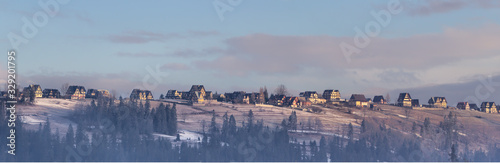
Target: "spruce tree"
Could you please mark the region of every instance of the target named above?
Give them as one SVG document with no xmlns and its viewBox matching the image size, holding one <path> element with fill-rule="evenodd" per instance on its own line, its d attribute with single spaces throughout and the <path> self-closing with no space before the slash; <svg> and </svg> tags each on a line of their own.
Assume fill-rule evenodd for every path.
<svg viewBox="0 0 500 163">
<path fill-rule="evenodd" d="M 66 139 L 66 145 L 73 147 L 74 147 L 75 142 L 75 138 L 73 128 L 71 123 L 68 128 L 68 131 L 67 131 L 65 139 Z"/>
</svg>

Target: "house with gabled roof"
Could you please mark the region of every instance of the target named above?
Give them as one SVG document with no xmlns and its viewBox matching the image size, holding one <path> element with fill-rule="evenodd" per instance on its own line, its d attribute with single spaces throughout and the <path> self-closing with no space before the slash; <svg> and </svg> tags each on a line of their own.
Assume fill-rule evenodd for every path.
<svg viewBox="0 0 500 163">
<path fill-rule="evenodd" d="M 269 104 L 277 106 L 283 106 L 286 99 L 286 96 L 284 95 L 271 95 L 271 97 L 269 99 Z"/>
<path fill-rule="evenodd" d="M 470 106 L 468 102 L 459 102 L 456 107 L 459 109 L 464 110 L 471 110 Z"/>
<path fill-rule="evenodd" d="M 470 103 L 469 106 L 470 110 L 481 111 L 481 109 L 476 105 L 478 104 L 472 103 Z"/>
<path fill-rule="evenodd" d="M 86 90 L 85 87 L 81 86 L 73 85 L 74 86 L 69 86 L 67 91 L 66 94 L 66 98 L 71 99 L 85 99 L 86 94 Z"/>
<path fill-rule="evenodd" d="M 88 89 L 86 93 L 86 98 L 90 98 L 95 99 L 103 97 L 107 98 L 111 98 L 111 95 L 108 90 L 100 89 Z"/>
<path fill-rule="evenodd" d="M 414 107 L 420 107 L 419 99 L 412 99 L 412 101 L 411 106 Z"/>
<path fill-rule="evenodd" d="M 43 93 L 40 85 L 31 84 L 31 85 L 27 86 L 29 87 L 24 87 L 23 92 L 24 96 L 30 98 L 32 93 L 34 94 L 35 98 L 39 98 L 43 97 Z"/>
<path fill-rule="evenodd" d="M 60 92 L 58 91 L 60 90 L 54 89 L 44 89 L 42 92 L 43 95 L 41 96 L 44 98 L 60 98 L 61 96 Z"/>
<path fill-rule="evenodd" d="M 317 92 L 315 91 L 306 91 L 302 93 L 301 92 L 301 97 L 305 97 L 306 99 L 307 100 L 314 104 L 326 103 L 326 99 L 319 98 L 319 96 Z"/>
<path fill-rule="evenodd" d="M 386 100 L 384 99 L 383 95 L 376 95 L 378 96 L 374 96 L 373 101 L 373 103 L 384 104 L 386 104 Z"/>
<path fill-rule="evenodd" d="M 286 97 L 284 102 L 284 106 L 295 108 L 299 107 L 300 105 L 300 101 L 298 97 Z"/>
<path fill-rule="evenodd" d="M 428 102 L 430 106 L 435 107 L 442 108 L 446 108 L 447 106 L 447 102 L 445 97 L 431 97 Z"/>
<path fill-rule="evenodd" d="M 322 95 L 324 99 L 326 99 L 328 101 L 339 101 L 341 97 L 341 95 L 339 91 L 340 90 L 325 90 Z"/>
<path fill-rule="evenodd" d="M 133 100 L 153 100 L 153 96 L 151 91 L 147 90 L 133 89 L 132 93 L 131 91 L 130 99 Z"/>
<path fill-rule="evenodd" d="M 481 105 L 481 110 L 482 112 L 491 113 L 496 113 L 494 114 L 498 113 L 498 112 L 495 102 L 483 102 Z"/>
<path fill-rule="evenodd" d="M 189 92 L 189 97 L 188 97 L 191 102 L 195 102 L 199 103 L 204 102 L 206 95 L 206 91 L 203 85 L 192 85 L 192 86 Z"/>
<path fill-rule="evenodd" d="M 182 92 L 180 92 L 176 90 L 168 90 L 168 91 L 165 97 L 167 99 L 181 99 L 182 97 Z"/>
<path fill-rule="evenodd" d="M 397 101 L 397 105 L 403 107 L 411 107 L 412 105 L 412 101 L 411 97 L 409 93 L 400 93 L 399 97 Z"/>
<path fill-rule="evenodd" d="M 364 107 L 368 106 L 368 101 L 367 101 L 365 96 L 362 94 L 352 94 L 350 99 L 349 100 L 349 105 L 359 107 Z"/>
</svg>

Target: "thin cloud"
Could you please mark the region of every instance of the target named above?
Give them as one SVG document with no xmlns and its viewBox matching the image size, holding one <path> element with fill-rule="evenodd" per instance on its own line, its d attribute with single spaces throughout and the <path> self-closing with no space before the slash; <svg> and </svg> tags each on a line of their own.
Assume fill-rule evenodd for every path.
<svg viewBox="0 0 500 163">
<path fill-rule="evenodd" d="M 76 14 L 75 16 L 77 20 L 79 20 L 86 23 L 90 25 L 94 24 L 94 21 L 88 17 L 84 15 L 80 14 Z"/>
<path fill-rule="evenodd" d="M 167 64 L 166 64 L 160 67 L 160 69 L 167 70 L 188 70 L 192 69 L 187 65 L 182 63 L 169 63 Z"/>
<path fill-rule="evenodd" d="M 140 44 L 142 44 L 152 42 L 164 42 L 171 39 L 179 39 L 197 37 L 203 37 L 216 35 L 220 34 L 216 31 L 190 31 L 186 33 L 188 34 L 172 33 L 166 34 L 157 32 L 153 32 L 149 31 L 140 30 L 138 31 L 133 31 L 123 32 L 119 34 L 115 34 L 107 36 L 104 38 L 107 40 L 114 43 Z"/>
<path fill-rule="evenodd" d="M 120 34 L 111 35 L 106 37 L 107 40 L 114 43 L 124 43 L 139 44 L 151 42 L 162 42 L 168 39 L 177 38 L 181 37 L 177 34 L 165 34 L 153 32 L 143 31 L 131 31 L 127 32 L 124 32 Z"/>
<path fill-rule="evenodd" d="M 425 16 L 433 14 L 444 13 L 450 12 L 461 9 L 470 7 L 475 8 L 480 8 L 484 9 L 491 8 L 496 8 L 500 7 L 499 1 L 491 0 L 476 0 L 472 1 L 466 0 L 445 0 L 441 1 L 431 0 L 427 0 L 425 1 L 421 1 L 414 3 L 407 2 L 409 10 L 409 15 L 416 16 Z"/>
<path fill-rule="evenodd" d="M 170 57 L 191 58 L 200 58 L 208 56 L 212 56 L 212 55 L 224 52 L 224 50 L 220 48 L 214 47 L 210 48 L 200 50 L 196 50 L 189 48 L 185 49 L 175 50 L 174 52 L 168 53 L 160 53 L 140 52 L 134 52 L 136 53 L 128 52 L 120 52 L 116 53 L 116 56 L 123 57 Z"/>
<path fill-rule="evenodd" d="M 353 37 L 315 36 L 285 36 L 262 34 L 255 34 L 231 38 L 226 40 L 227 47 L 218 58 L 211 60 L 200 60 L 195 63 L 201 69 L 214 69 L 226 73 L 238 75 L 246 75 L 254 73 L 263 74 L 276 74 L 293 73 L 305 68 L 334 69 L 362 69 L 381 68 L 426 69 L 463 59 L 498 55 L 500 48 L 498 44 L 500 40 L 500 26 L 495 24 L 475 29 L 466 29 L 446 28 L 443 33 L 437 34 L 418 35 L 400 38 L 371 38 L 371 44 L 359 54 L 352 54 L 351 62 L 347 62 L 339 46 L 342 41 L 353 45 Z"/>
<path fill-rule="evenodd" d="M 157 54 L 146 52 L 131 53 L 129 52 L 120 52 L 116 53 L 117 56 L 124 57 L 160 57 L 164 55 Z"/>
</svg>

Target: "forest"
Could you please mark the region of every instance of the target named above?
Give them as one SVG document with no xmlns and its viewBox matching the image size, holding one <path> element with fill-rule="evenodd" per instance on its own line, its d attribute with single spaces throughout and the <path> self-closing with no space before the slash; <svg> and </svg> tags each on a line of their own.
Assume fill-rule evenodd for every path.
<svg viewBox="0 0 500 163">
<path fill-rule="evenodd" d="M 7 145 L 0 146 L 1 154 L 0 161 L 130 161 L 181 161 L 218 161 L 225 162 L 234 161 L 241 162 L 282 161 L 289 162 L 364 161 L 372 162 L 379 161 L 500 161 L 500 149 L 494 146 L 489 149 L 473 151 L 466 148 L 465 152 L 458 152 L 455 138 L 454 125 L 456 118 L 452 113 L 444 118 L 438 128 L 430 128 L 428 120 L 419 128 L 416 124 L 413 130 L 420 133 L 424 136 L 438 130 L 446 136 L 440 149 L 431 149 L 451 152 L 430 152 L 434 155 L 427 155 L 422 151 L 429 149 L 422 146 L 421 139 L 406 136 L 383 125 L 378 125 L 367 120 L 363 120 L 359 131 L 355 130 L 352 124 L 348 124 L 339 136 L 321 137 L 320 141 L 312 140 L 297 140 L 288 131 L 297 129 L 297 116 L 295 111 L 277 127 L 270 127 L 255 117 L 251 110 L 247 113 L 247 117 L 239 123 L 233 115 L 224 114 L 221 118 L 212 112 L 212 119 L 199 143 L 184 142 L 177 139 L 173 140 L 152 136 L 156 133 L 178 136 L 176 105 L 165 105 L 161 103 L 158 107 L 152 108 L 149 101 L 141 102 L 132 101 L 126 102 L 121 98 L 118 104 L 108 99 L 98 99 L 85 106 L 76 108 L 71 118 L 76 125 L 69 124 L 67 134 L 59 134 L 58 130 L 52 131 L 49 118 L 45 123 L 40 123 L 37 130 L 30 130 L 23 128 L 23 124 L 18 123 L 16 127 L 16 156 L 7 155 Z M 8 137 L 7 125 L 0 125 L 1 137 Z M 6 112 L 2 111 L 0 115 L 3 124 L 7 124 Z M 7 144 L 7 139 L 0 139 L 0 144 Z M 222 119 L 222 124 L 218 124 L 216 119 Z"/>
</svg>

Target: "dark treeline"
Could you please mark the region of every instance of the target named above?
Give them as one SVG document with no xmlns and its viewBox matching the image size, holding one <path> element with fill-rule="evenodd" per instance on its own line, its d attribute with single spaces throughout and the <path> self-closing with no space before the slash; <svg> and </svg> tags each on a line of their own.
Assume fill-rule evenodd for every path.
<svg viewBox="0 0 500 163">
<path fill-rule="evenodd" d="M 322 138 L 318 141 L 300 141 L 290 136 L 288 130 L 297 130 L 297 117 L 295 111 L 277 127 L 271 128 L 264 125 L 262 120 L 256 120 L 252 111 L 248 112 L 245 120 L 238 124 L 234 116 L 225 114 L 220 118 L 213 111 L 211 121 L 206 132 L 199 143 L 193 143 L 174 141 L 154 137 L 152 133 L 160 133 L 172 135 L 177 135 L 176 105 L 161 105 L 152 109 L 148 100 L 145 104 L 132 102 L 115 104 L 107 100 L 99 99 L 87 106 L 76 109 L 72 118 L 77 126 L 70 125 L 66 134 L 60 136 L 58 131 L 51 133 L 50 120 L 46 123 L 40 124 L 37 130 L 26 130 L 20 122 L 17 127 L 16 157 L 3 152 L 0 156 L 0 161 L 282 161 L 349 161 L 492 161 L 499 160 L 500 154 L 500 148 L 492 147 L 487 153 L 482 150 L 457 153 L 455 144 L 451 143 L 451 153 L 440 154 L 439 152 L 429 156 L 424 154 L 423 150 L 433 150 L 421 146 L 420 139 L 402 136 L 400 132 L 395 132 L 383 125 L 379 125 L 363 120 L 358 133 L 351 123 L 344 128 L 340 137 Z M 444 127 L 453 125 L 453 120 L 451 116 L 439 126 Z M 8 137 L 6 125 L 0 125 L 1 137 Z M 7 151 L 7 146 L 0 145 L 1 151 Z M 2 144 L 7 144 L 6 139 L 0 139 Z M 222 119 L 222 124 L 216 123 L 218 118 Z M 5 118 L 5 113 L 1 112 L 0 116 Z M 423 128 L 421 132 L 426 132 L 427 128 Z"/>
</svg>

